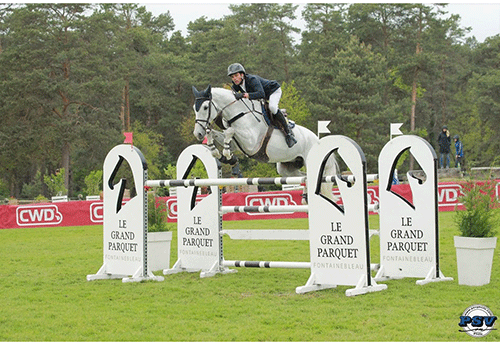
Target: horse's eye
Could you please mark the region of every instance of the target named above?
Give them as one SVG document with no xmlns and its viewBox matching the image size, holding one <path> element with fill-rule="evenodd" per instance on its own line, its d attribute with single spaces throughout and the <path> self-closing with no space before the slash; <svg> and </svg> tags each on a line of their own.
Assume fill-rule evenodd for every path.
<svg viewBox="0 0 500 345">
<path fill-rule="evenodd" d="M 208 110 L 208 105 L 205 105 L 204 108 L 204 110 Z"/>
</svg>

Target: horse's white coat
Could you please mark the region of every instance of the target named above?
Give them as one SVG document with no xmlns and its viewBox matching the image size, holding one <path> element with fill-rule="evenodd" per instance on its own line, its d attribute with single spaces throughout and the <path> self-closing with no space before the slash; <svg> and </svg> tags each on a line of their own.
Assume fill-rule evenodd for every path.
<svg viewBox="0 0 500 345">
<path fill-rule="evenodd" d="M 258 152 L 266 134 L 268 126 L 263 116 L 260 102 L 246 99 L 236 100 L 232 91 L 221 88 L 206 89 L 211 93 L 211 99 L 205 100 L 197 112 L 195 105 L 196 122 L 193 133 L 196 138 L 201 142 L 206 134 L 210 144 L 213 139 L 207 131 L 206 123 L 211 124 L 220 111 L 225 124 L 239 114 L 246 114 L 233 122 L 228 130 L 224 130 L 225 143 L 229 143 L 233 139 L 237 142 L 246 155 L 251 156 Z M 310 149 L 319 142 L 318 138 L 311 130 L 296 124 L 293 130 L 297 143 L 293 147 L 289 148 L 286 143 L 284 134 L 279 130 L 274 130 L 270 138 L 265 152 L 269 158 L 268 163 L 277 163 L 277 170 L 280 175 L 285 177 L 305 175 L 295 165 L 286 163 L 295 162 L 299 157 L 305 162 Z M 336 162 L 331 154 L 332 159 L 327 162 L 325 169 L 325 175 L 336 175 Z M 331 191 L 332 184 L 323 184 L 322 191 L 323 195 L 333 195 Z M 220 153 L 215 149 L 212 153 L 216 158 L 220 158 Z M 227 149 L 223 153 L 227 158 L 231 154 Z"/>
</svg>

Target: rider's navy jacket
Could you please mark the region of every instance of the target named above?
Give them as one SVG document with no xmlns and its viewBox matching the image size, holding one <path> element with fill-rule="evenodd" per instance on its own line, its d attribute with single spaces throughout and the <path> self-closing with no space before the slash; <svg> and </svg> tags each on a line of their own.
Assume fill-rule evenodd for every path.
<svg viewBox="0 0 500 345">
<path fill-rule="evenodd" d="M 274 80 L 268 80 L 261 77 L 257 75 L 245 74 L 245 79 L 246 93 L 248 93 L 251 100 L 264 98 L 268 100 L 270 95 L 276 91 L 281 86 L 278 82 Z M 233 90 L 243 92 L 243 89 L 238 85 L 233 83 Z"/>
</svg>

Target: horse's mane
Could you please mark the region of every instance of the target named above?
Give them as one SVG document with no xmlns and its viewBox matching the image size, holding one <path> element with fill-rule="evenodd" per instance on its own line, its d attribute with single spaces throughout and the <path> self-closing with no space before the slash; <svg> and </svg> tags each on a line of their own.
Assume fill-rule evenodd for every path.
<svg viewBox="0 0 500 345">
<path fill-rule="evenodd" d="M 235 99 L 233 95 L 233 90 L 221 87 L 213 87 L 212 90 L 212 94 L 216 94 L 221 96 L 222 97 L 226 98 L 226 97 L 230 99 L 228 100 L 233 100 Z M 255 100 L 243 99 L 246 101 L 251 103 L 256 102 L 259 100 Z"/>
<path fill-rule="evenodd" d="M 233 91 L 232 90 L 221 87 L 213 87 L 212 89 L 212 93 L 219 93 L 225 96 L 227 93 L 227 95 L 232 94 Z"/>
</svg>

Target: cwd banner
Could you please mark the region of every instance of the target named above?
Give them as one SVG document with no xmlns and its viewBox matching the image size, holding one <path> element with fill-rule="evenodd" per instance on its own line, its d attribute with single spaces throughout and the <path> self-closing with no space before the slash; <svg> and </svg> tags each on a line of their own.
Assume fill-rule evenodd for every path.
<svg viewBox="0 0 500 345">
<path fill-rule="evenodd" d="M 68 201 L 70 202 L 43 203 L 24 205 L 0 205 L 0 229 L 17 228 L 68 226 L 101 225 L 103 221 L 103 201 Z M 222 201 L 224 206 L 238 205 L 255 206 L 270 205 L 274 206 L 301 205 L 301 199 L 302 191 L 296 190 L 289 191 L 277 191 L 253 193 L 226 193 L 222 195 Z M 460 209 L 458 200 L 461 190 L 460 184 L 456 182 L 447 182 L 438 184 L 438 207 L 440 212 L 453 211 L 457 205 Z M 283 218 L 306 218 L 308 214 L 301 212 L 294 213 L 272 214 L 236 213 L 225 214 L 222 220 L 278 219 Z M 159 199 L 166 204 L 169 213 L 168 222 L 177 222 L 177 197 L 164 197 Z M 379 200 L 378 186 L 368 186 L 368 204 L 377 204 Z M 411 190 L 407 184 L 394 185 L 392 189 L 412 201 Z M 496 197 L 500 197 L 500 180 L 497 180 Z M 198 195 L 197 200 L 198 201 L 207 195 Z M 338 190 L 334 188 L 334 192 L 338 195 Z"/>
<path fill-rule="evenodd" d="M 276 206 L 301 205 L 302 191 L 295 190 L 289 191 L 281 191 L 250 193 L 227 193 L 222 195 L 222 202 L 224 206 L 238 205 L 251 206 Z M 461 192 L 461 187 L 459 183 L 451 182 L 438 183 L 438 207 L 440 212 L 454 211 L 456 207 L 461 208 L 458 199 Z M 306 218 L 308 214 L 301 212 L 293 213 L 234 213 L 224 214 L 223 220 L 273 219 L 288 218 Z M 168 218 L 169 222 L 177 222 L 177 201 L 176 197 L 165 197 L 160 199 L 165 202 L 169 213 Z M 369 205 L 379 204 L 379 185 L 372 186 L 368 185 L 367 192 Z M 410 187 L 406 184 L 393 185 L 391 189 L 412 202 L 413 200 Z M 500 194 L 500 180 L 497 181 L 496 196 L 498 198 Z M 340 198 L 340 195 L 337 188 L 334 188 L 334 194 Z M 197 200 L 198 202 L 205 195 L 198 195 Z M 338 204 L 342 204 L 341 198 Z"/>
<path fill-rule="evenodd" d="M 0 229 L 15 228 L 46 227 L 63 226 L 95 225 L 99 225 L 103 223 L 103 205 L 102 201 L 68 201 L 70 202 L 42 203 L 23 205 L 4 205 L 0 206 Z"/>
</svg>

